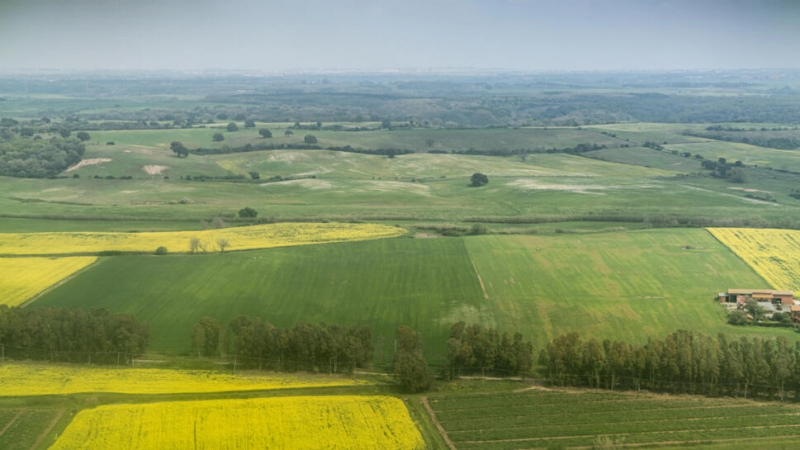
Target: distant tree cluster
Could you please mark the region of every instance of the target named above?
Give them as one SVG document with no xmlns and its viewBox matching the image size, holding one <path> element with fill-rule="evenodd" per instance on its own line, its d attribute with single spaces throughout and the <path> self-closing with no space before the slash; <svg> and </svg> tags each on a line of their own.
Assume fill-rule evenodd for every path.
<svg viewBox="0 0 800 450">
<path fill-rule="evenodd" d="M 433 375 L 430 373 L 428 364 L 422 353 L 422 342 L 420 334 L 416 332 L 407 326 L 399 326 L 396 331 L 396 348 L 393 360 L 393 370 L 396 378 L 404 390 L 413 393 L 425 391 L 431 388 L 433 381 Z"/>
<path fill-rule="evenodd" d="M 352 372 L 357 367 L 363 367 L 373 358 L 372 331 L 370 327 L 353 326 L 347 327 L 337 325 L 321 323 L 317 325 L 300 323 L 291 328 L 279 328 L 256 317 L 239 316 L 229 323 L 224 339 L 225 347 L 229 355 L 236 355 L 241 363 L 248 367 L 269 368 L 281 371 L 295 371 L 300 370 L 314 372 L 319 371 L 333 373 Z"/>
<path fill-rule="evenodd" d="M 175 156 L 182 157 L 188 157 L 189 151 L 180 141 L 172 141 L 170 145 L 171 151 L 177 155 Z"/>
<path fill-rule="evenodd" d="M 9 358 L 108 364 L 118 363 L 127 363 L 144 353 L 149 341 L 149 327 L 139 322 L 133 315 L 111 313 L 104 309 L 93 309 L 88 312 L 81 310 L 42 308 L 23 308 L 0 305 L 0 344 L 4 349 L 5 356 Z"/>
<path fill-rule="evenodd" d="M 746 176 L 744 170 L 745 166 L 741 161 L 737 161 L 734 163 L 728 163 L 726 158 L 719 158 L 717 162 L 710 160 L 702 160 L 701 167 L 705 170 L 712 171 L 712 176 L 719 178 L 726 179 L 731 182 L 738 183 L 742 183 L 746 181 Z"/>
<path fill-rule="evenodd" d="M 693 136 L 729 142 L 737 142 L 761 147 L 788 150 L 794 150 L 800 147 L 800 129 L 797 127 L 792 128 L 784 127 L 772 127 L 768 128 L 764 127 L 759 128 L 753 127 L 748 128 L 732 127 L 724 127 L 720 125 L 714 125 L 706 128 L 705 131 L 695 130 L 687 130 L 682 134 Z"/>
<path fill-rule="evenodd" d="M 0 138 L 0 175 L 17 177 L 34 178 L 41 178 L 54 177 L 71 166 L 80 162 L 85 150 L 84 144 L 77 140 L 63 140 L 59 138 L 53 138 L 49 140 L 39 140 L 17 137 L 10 133 L 1 133 Z"/>
<path fill-rule="evenodd" d="M 792 390 L 796 399 L 800 399 L 800 341 L 792 345 L 786 337 L 769 338 L 755 337 L 730 340 L 721 332 L 716 339 L 701 333 L 677 331 L 661 339 L 650 339 L 646 345 L 633 345 L 620 341 L 582 340 L 576 332 L 559 336 L 540 351 L 539 364 L 543 366 L 547 377 L 552 384 L 563 386 L 581 386 L 610 389 L 644 389 L 660 392 L 760 397 L 784 399 Z"/>
<path fill-rule="evenodd" d="M 446 377 L 453 380 L 464 374 L 478 373 L 487 374 L 498 374 L 504 376 L 514 375 L 530 371 L 533 363 L 533 347 L 530 341 L 523 341 L 523 336 L 519 333 L 515 333 L 513 337 L 506 332 L 501 335 L 495 328 L 485 328 L 479 324 L 467 325 L 463 322 L 458 322 L 452 326 L 449 338 L 446 345 L 447 360 Z"/>
</svg>

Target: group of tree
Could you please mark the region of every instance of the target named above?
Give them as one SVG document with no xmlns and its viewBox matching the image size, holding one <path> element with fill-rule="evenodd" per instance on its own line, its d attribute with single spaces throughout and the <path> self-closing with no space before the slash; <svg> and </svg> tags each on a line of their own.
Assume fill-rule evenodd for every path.
<svg viewBox="0 0 800 450">
<path fill-rule="evenodd" d="M 12 133 L 0 133 L 0 175 L 17 177 L 36 178 L 54 177 L 71 166 L 80 162 L 85 151 L 85 146 L 81 141 L 73 139 L 63 139 L 56 137 L 49 139 L 34 140 L 20 137 Z"/>
<path fill-rule="evenodd" d="M 515 333 L 512 337 L 507 331 L 501 334 L 495 328 L 486 328 L 478 324 L 467 325 L 463 322 L 458 322 L 452 326 L 449 339 L 446 344 L 446 352 L 448 363 L 444 374 L 447 379 L 454 379 L 465 374 L 479 373 L 483 375 L 492 374 L 508 376 L 528 373 L 533 365 L 533 347 L 531 342 L 523 340 L 523 336 L 519 333 Z"/>
<path fill-rule="evenodd" d="M 189 151 L 181 142 L 177 141 L 172 141 L 170 145 L 171 151 L 177 155 L 175 156 L 182 157 L 188 157 Z"/>
<path fill-rule="evenodd" d="M 341 373 L 351 373 L 358 367 L 364 367 L 373 358 L 372 328 L 353 325 L 349 327 L 339 325 L 322 323 L 317 325 L 300 322 L 290 329 L 277 327 L 256 317 L 239 316 L 229 323 L 224 334 L 223 344 L 228 355 L 236 355 L 238 363 L 248 367 L 268 368 L 281 371 L 299 371 Z M 201 325 L 203 331 L 199 331 L 203 337 L 196 340 L 206 354 L 210 353 L 215 328 L 211 325 Z"/>
<path fill-rule="evenodd" d="M 396 333 L 396 347 L 393 359 L 393 368 L 394 374 L 401 386 L 407 391 L 413 393 L 425 391 L 431 388 L 433 381 L 433 374 L 430 372 L 428 364 L 422 353 L 422 342 L 420 334 L 416 332 L 409 327 L 404 325 L 397 328 Z"/>
<path fill-rule="evenodd" d="M 730 340 L 721 332 L 716 338 L 700 333 L 677 331 L 661 339 L 649 339 L 645 345 L 634 345 L 619 341 L 582 340 L 576 332 L 559 336 L 540 351 L 539 362 L 551 384 L 562 386 L 578 386 L 611 389 L 645 390 L 660 392 L 756 397 L 785 399 L 792 391 L 796 400 L 800 399 L 800 341 L 792 345 L 784 335 L 774 338 L 755 337 Z"/>
<path fill-rule="evenodd" d="M 725 127 L 718 125 L 708 126 L 704 131 L 698 130 L 687 130 L 682 133 L 686 135 L 729 142 L 737 142 L 761 147 L 788 150 L 794 150 L 800 147 L 800 131 L 796 127 L 792 129 L 786 127 L 758 128 L 753 127 L 748 129 L 743 128 Z"/>
<path fill-rule="evenodd" d="M 6 358 L 109 364 L 130 362 L 134 358 L 143 355 L 149 341 L 149 326 L 139 322 L 133 315 L 112 313 L 104 309 L 92 309 L 88 311 L 68 309 L 8 307 L 0 304 L 0 343 Z"/>
<path fill-rule="evenodd" d="M 742 162 L 737 160 L 735 163 L 731 163 L 727 162 L 726 158 L 722 157 L 716 161 L 708 160 L 702 160 L 701 167 L 705 170 L 712 171 L 712 176 L 719 178 L 726 179 L 731 182 L 738 183 L 743 183 L 746 181 L 745 166 Z"/>
</svg>

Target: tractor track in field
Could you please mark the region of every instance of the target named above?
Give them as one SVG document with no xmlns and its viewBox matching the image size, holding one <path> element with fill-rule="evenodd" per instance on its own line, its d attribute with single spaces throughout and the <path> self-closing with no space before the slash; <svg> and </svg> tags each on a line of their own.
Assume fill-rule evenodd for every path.
<svg viewBox="0 0 800 450">
<path fill-rule="evenodd" d="M 16 421 L 26 410 L 27 409 L 21 409 L 6 425 L 1 431 L 0 429 L 0 436 L 2 436 Z"/>
<path fill-rule="evenodd" d="M 64 409 L 57 410 L 56 415 L 45 430 L 40 434 L 35 442 L 31 447 L 30 450 L 34 450 L 38 448 L 45 439 L 67 411 Z"/>
<path fill-rule="evenodd" d="M 431 407 L 428 401 L 427 397 L 424 396 L 419 398 L 427 411 L 432 421 L 450 449 L 453 450 L 457 450 L 454 444 L 445 430 L 437 418 L 435 413 Z"/>
</svg>

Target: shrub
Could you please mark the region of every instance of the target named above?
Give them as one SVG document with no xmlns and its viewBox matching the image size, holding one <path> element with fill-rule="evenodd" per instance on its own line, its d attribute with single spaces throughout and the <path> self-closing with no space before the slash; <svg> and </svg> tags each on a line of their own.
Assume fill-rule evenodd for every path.
<svg viewBox="0 0 800 450">
<path fill-rule="evenodd" d="M 156 255 L 166 255 L 168 252 L 167 248 L 163 246 L 160 246 L 156 249 L 155 254 Z"/>
</svg>

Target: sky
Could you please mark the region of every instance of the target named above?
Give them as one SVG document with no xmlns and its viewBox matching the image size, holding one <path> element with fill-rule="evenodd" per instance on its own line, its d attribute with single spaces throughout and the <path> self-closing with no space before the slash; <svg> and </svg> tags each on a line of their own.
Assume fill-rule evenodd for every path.
<svg viewBox="0 0 800 450">
<path fill-rule="evenodd" d="M 40 69 L 183 70 L 250 70 L 280 72 L 301 70 L 372 71 L 399 69 L 431 70 L 449 68 L 525 71 L 584 71 L 800 68 L 800 0 L 295 0 L 0 0 L 0 70 Z"/>
</svg>

